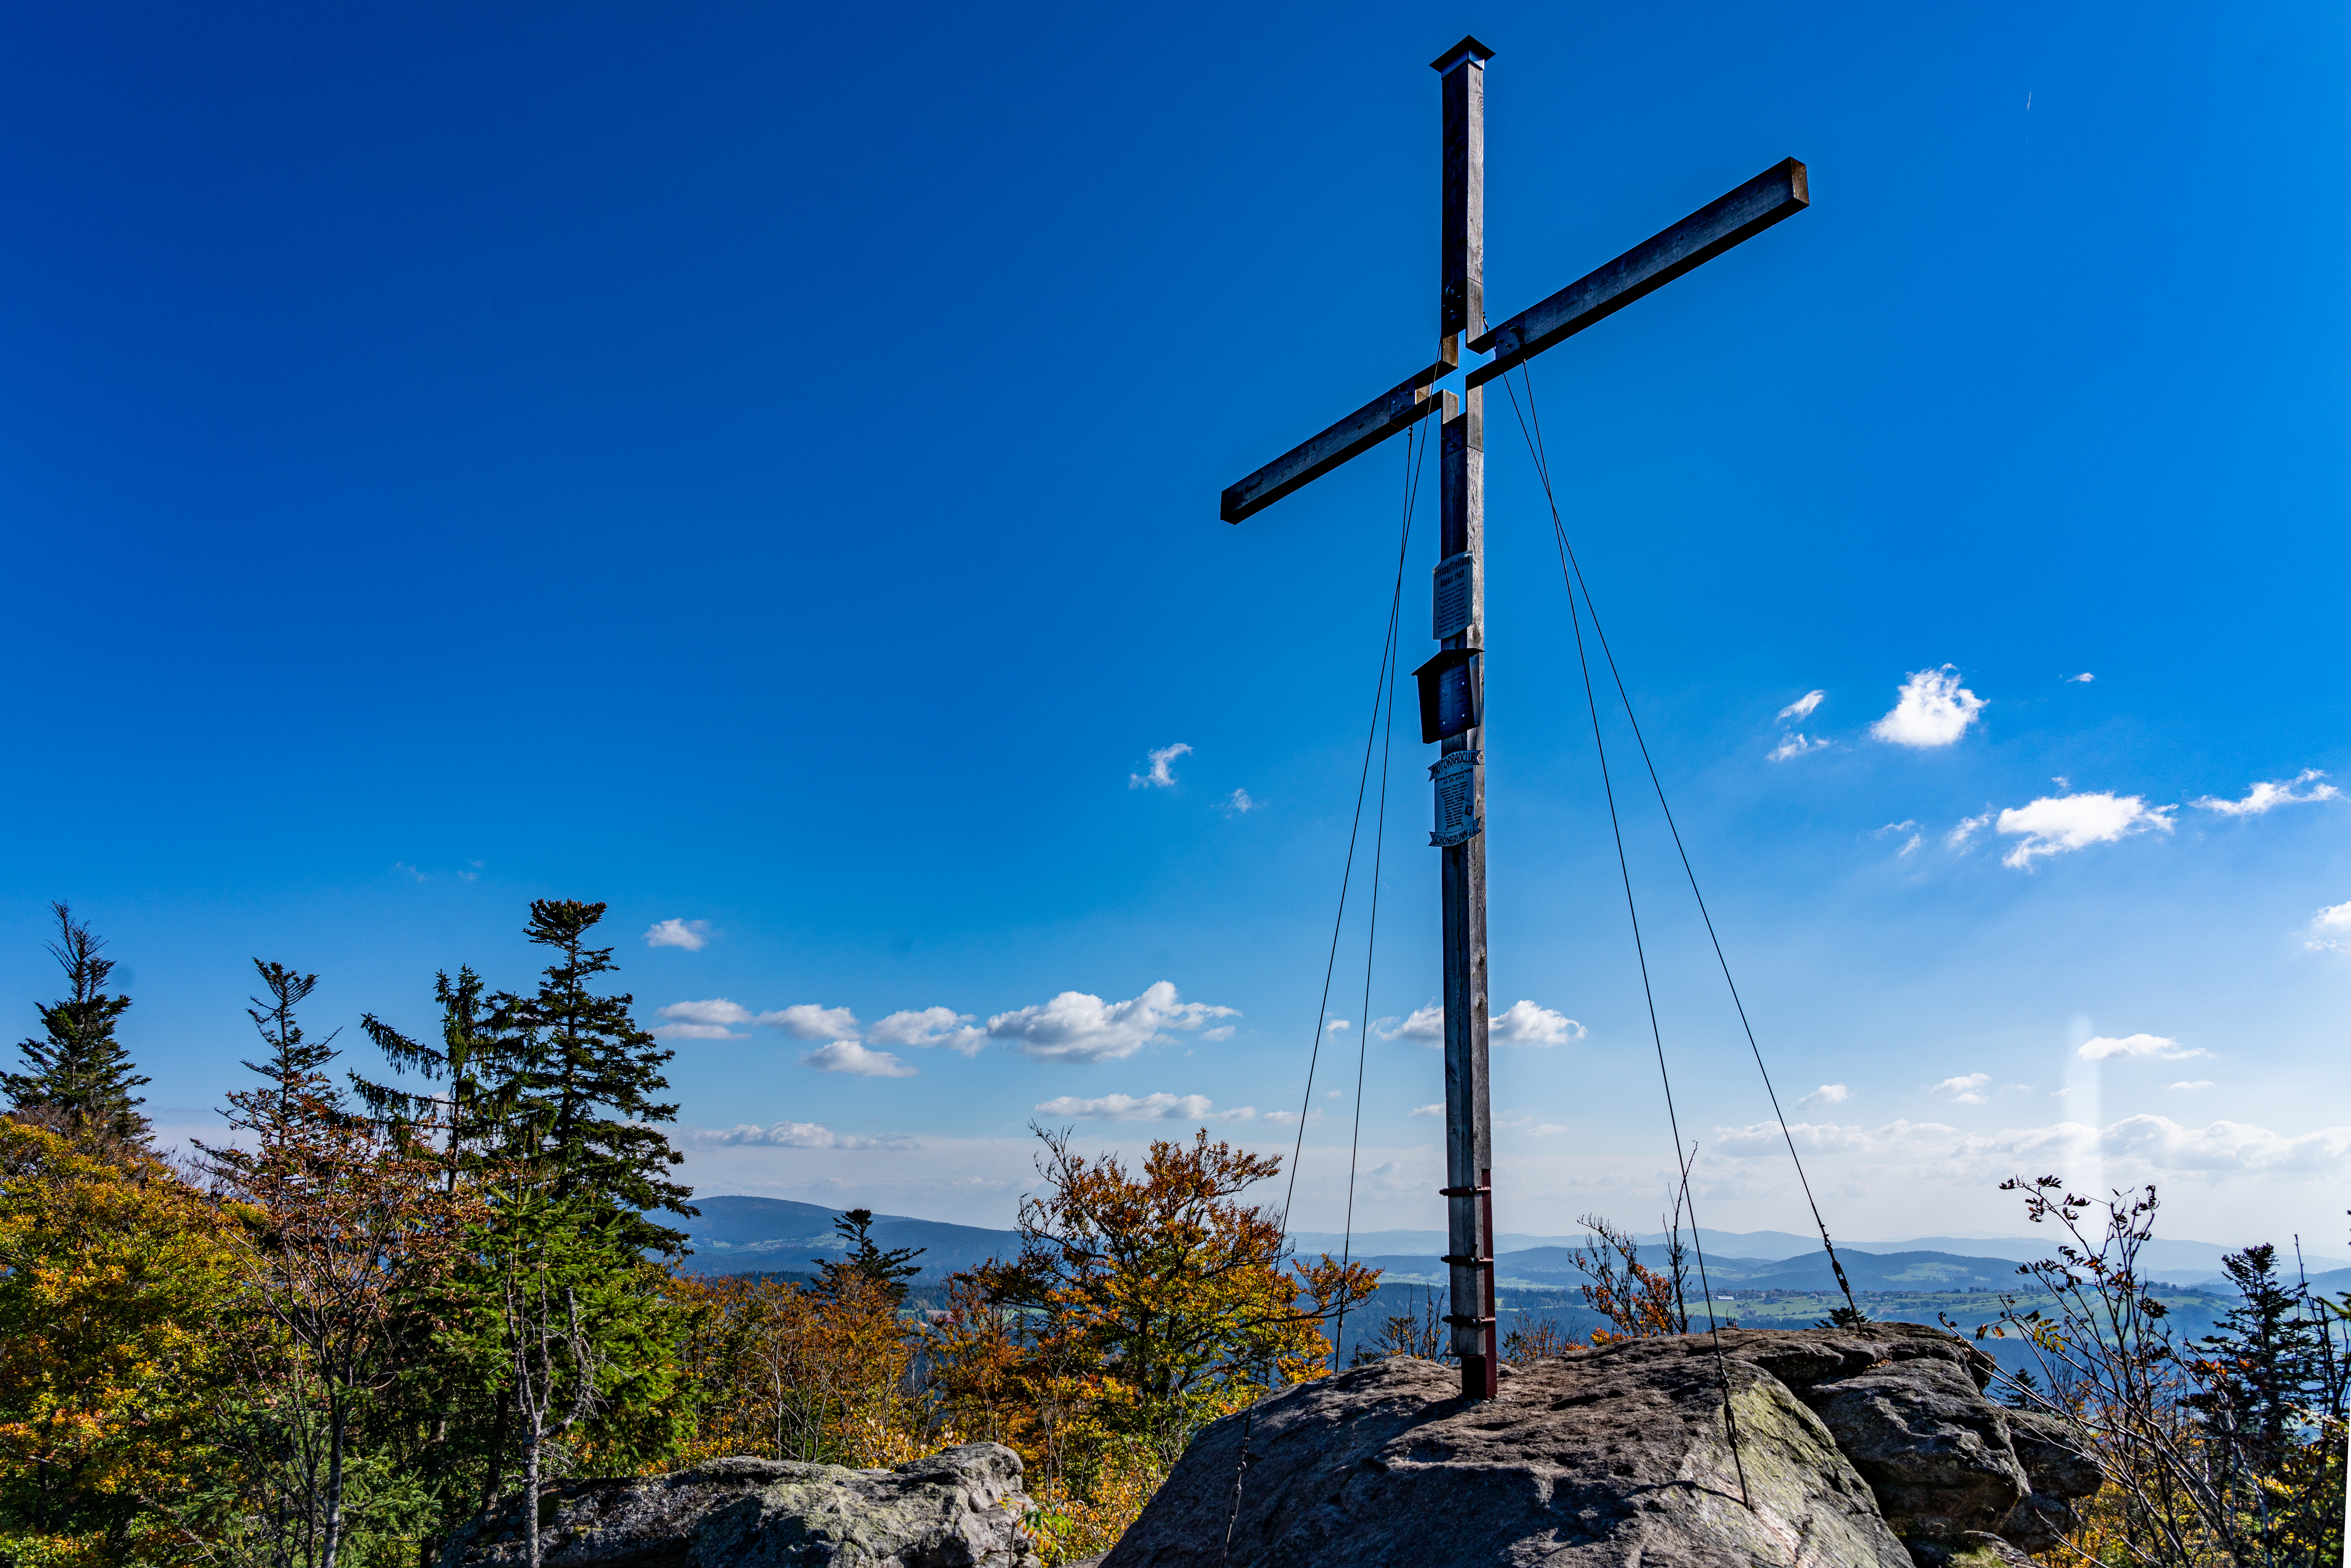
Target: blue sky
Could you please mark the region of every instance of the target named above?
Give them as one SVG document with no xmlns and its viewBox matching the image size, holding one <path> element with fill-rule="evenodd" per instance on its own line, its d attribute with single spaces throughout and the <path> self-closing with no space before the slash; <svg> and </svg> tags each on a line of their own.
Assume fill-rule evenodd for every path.
<svg viewBox="0 0 2351 1568">
<path fill-rule="evenodd" d="M 319 971 L 315 1023 L 429 1022 L 432 971 L 463 962 L 520 987 L 529 897 L 601 898 L 645 1019 L 684 1027 L 673 1071 L 697 1183 L 978 1223 L 1009 1222 L 1038 1118 L 1123 1148 L 1193 1126 L 1286 1147 L 1301 1100 L 1395 559 L 1405 453 L 1393 443 L 1236 528 L 1215 520 L 1217 490 L 1428 360 L 1435 330 L 1438 51 L 1472 29 L 1489 44 L 1489 308 L 1508 315 L 1787 155 L 1810 164 L 1813 209 L 1536 361 L 1560 498 L 1832 1225 L 1852 1238 L 2022 1228 L 1995 1182 L 2015 1169 L 2162 1186 L 2171 1235 L 2341 1244 L 2350 1164 L 2351 801 L 2345 639 L 2346 18 L 2333 7 L 1285 8 L 407 7 L 396 14 L 95 5 L 0 16 L 0 492 L 9 594 L 0 990 L 31 1030 L 47 900 L 68 897 L 110 938 L 137 1002 L 125 1029 L 167 1130 L 204 1129 L 252 1047 L 241 1009 L 255 955 Z M 1589 1209 L 1649 1224 L 1671 1155 L 1541 492 L 1500 398 L 1488 419 L 1491 928 L 1496 1004 L 1527 1002 L 1494 1054 L 1502 1229 L 1557 1234 Z M 1437 1225 L 1438 1062 L 1407 1022 L 1437 992 L 1436 873 L 1421 747 L 1397 749 L 1368 1020 L 1359 925 L 1344 942 L 1297 1202 L 1302 1226 L 1340 1224 L 1357 1044 L 1368 1021 L 1358 1225 Z M 1803 1229 L 1803 1211 L 1652 805 L 1619 777 L 1666 1037 L 1708 1227 Z M 1407 668 L 1436 542 L 1426 495 L 1405 588 Z"/>
</svg>

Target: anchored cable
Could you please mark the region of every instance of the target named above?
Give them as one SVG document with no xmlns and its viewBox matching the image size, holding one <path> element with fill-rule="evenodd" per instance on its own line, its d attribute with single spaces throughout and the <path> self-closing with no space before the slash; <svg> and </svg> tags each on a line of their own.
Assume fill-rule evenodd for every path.
<svg viewBox="0 0 2351 1568">
<path fill-rule="evenodd" d="M 1358 1076 L 1354 1098 L 1342 1260 L 1342 1277 L 1352 1260 L 1352 1211 L 1356 1182 L 1364 1088 L 1366 1068 L 1372 988 L 1384 840 L 1384 808 L 1390 779 L 1395 703 L 1399 683 L 1395 679 L 1396 622 L 1392 616 L 1386 711 L 1382 748 L 1383 773 L 1375 820 L 1370 906 L 1367 921 L 1364 993 L 1358 1021 Z M 1340 1306 L 1333 1331 L 1332 1372 L 1338 1371 L 1343 1349 L 1343 1330 L 1347 1296 L 1343 1283 Z M 1416 495 L 1418 473 L 1416 466 L 1407 491 L 1406 509 L 1408 518 Z"/>
<path fill-rule="evenodd" d="M 1314 1039 L 1281 1216 L 1284 1231 L 1288 1229 L 1307 1116 L 1310 1111 L 1321 1041 L 1325 1032 L 1330 994 L 1359 835 L 1362 809 L 1367 790 L 1369 765 L 1379 731 L 1382 710 L 1394 678 L 1404 570 L 1413 521 L 1413 502 L 1416 495 L 1418 470 L 1410 443 L 1418 435 L 1418 454 L 1424 456 L 1430 439 L 1416 429 L 1408 433 L 1406 497 L 1389 615 L 1351 829 Z"/>
<path fill-rule="evenodd" d="M 1633 936 L 1678 1166 L 1683 1166 L 1677 1116 L 1638 919 L 1636 905 L 1596 705 L 1596 694 L 1582 632 L 1575 582 L 1566 559 L 1563 526 L 1560 522 L 1547 472 L 1529 434 L 1529 446 L 1552 509 L 1562 552 L 1562 577 L 1569 592 L 1571 619 L 1587 695 L 1587 706 L 1592 722 Z M 1713 1307 L 1710 1284 L 1694 1202 L 1685 1183 L 1680 1203 L 1692 1220 L 1692 1241 L 1707 1303 L 1712 1346 L 1724 1395 L 1726 1425 L 1742 1500 L 1752 1508 L 1739 1447 L 1734 1403 L 1719 1335 L 1719 1320 Z"/>
<path fill-rule="evenodd" d="M 1549 502 L 1564 568 L 1573 575 L 1571 595 L 1580 590 L 1599 643 L 1666 821 L 1746 1038 L 1839 1288 L 1856 1319 L 1861 1315 L 1852 1288 L 1835 1251 L 1763 1059 L 1708 908 L 1618 667 L 1603 629 L 1585 578 L 1563 528 L 1552 487 L 1545 448 L 1528 367 L 1520 367 L 1527 392 L 1527 408 L 1520 412 L 1515 390 L 1504 380 Z"/>
<path fill-rule="evenodd" d="M 1352 874 L 1374 741 L 1380 737 L 1383 711 L 1391 747 L 1402 583 L 1426 449 L 1433 438 L 1418 426 L 1406 433 L 1405 497 L 1397 560 L 1383 655 L 1354 810 L 1317 1024 L 1280 1219 L 1283 1231 L 1288 1232 L 1307 1116 L 1311 1108 L 1312 1089 Z M 1371 904 L 1366 939 L 1365 1014 L 1367 1019 L 1372 953 L 1376 933 L 1379 871 L 1383 855 L 1389 747 L 1383 747 L 1383 784 L 1377 810 Z M 1220 1563 L 1228 1563 L 1249 1464 L 1255 1403 L 1246 1408 Z M 1346 1239 L 1343 1243 L 1343 1265 L 1351 1255 L 1352 1217 L 1364 1071 L 1363 1035 L 1359 1030 L 1359 1063 L 1354 1138 L 1351 1138 Z M 1334 1338 L 1334 1365 L 1343 1333 L 1344 1288 Z"/>
</svg>

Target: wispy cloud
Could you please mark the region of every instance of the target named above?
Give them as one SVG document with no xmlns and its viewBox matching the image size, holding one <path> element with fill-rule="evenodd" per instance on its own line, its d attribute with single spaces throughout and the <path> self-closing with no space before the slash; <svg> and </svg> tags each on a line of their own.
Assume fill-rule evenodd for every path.
<svg viewBox="0 0 2351 1568">
<path fill-rule="evenodd" d="M 2282 805 L 2329 800 L 2341 798 L 2341 792 L 2332 785 L 2315 782 L 2326 776 L 2321 769 L 2310 768 L 2287 780 L 2256 782 L 2242 800 L 2231 800 L 2207 796 L 2190 802 L 2197 808 L 2232 817 L 2245 817 L 2262 814 Z M 2310 786 L 2298 793 L 2296 786 Z"/>
<path fill-rule="evenodd" d="M 1949 831 L 1945 839 L 1947 846 L 1954 850 L 1963 849 L 1974 835 L 1994 821 L 1994 813 L 1988 809 L 1984 814 L 1962 819 Z"/>
<path fill-rule="evenodd" d="M 1799 1106 L 1825 1106 L 1842 1103 L 1850 1097 L 1850 1089 L 1843 1083 L 1822 1084 L 1798 1100 Z"/>
<path fill-rule="evenodd" d="M 2167 1087 L 2174 1091 L 2196 1091 L 2214 1087 L 2214 1081 L 2209 1080 L 2174 1082 Z"/>
<path fill-rule="evenodd" d="M 674 947 L 697 952 L 707 945 L 711 925 L 709 921 L 672 918 L 655 922 L 643 935 L 643 941 L 650 947 Z"/>
<path fill-rule="evenodd" d="M 1162 1092 L 1138 1097 L 1117 1093 L 1096 1097 L 1060 1096 L 1037 1104 L 1034 1111 L 1049 1116 L 1128 1121 L 1248 1121 L 1259 1118 L 1255 1107 L 1241 1107 L 1222 1112 L 1215 1111 L 1211 1098 L 1198 1094 L 1177 1095 Z"/>
<path fill-rule="evenodd" d="M 1245 814 L 1259 808 L 1262 803 L 1253 800 L 1245 789 L 1237 788 L 1223 802 L 1221 808 L 1228 817 Z"/>
<path fill-rule="evenodd" d="M 1988 1102 L 1982 1091 L 1991 1082 L 1989 1073 L 1976 1072 L 1945 1080 L 1934 1086 L 1934 1091 L 1963 1104 L 1980 1104 Z"/>
<path fill-rule="evenodd" d="M 1879 1163 L 1910 1179 L 1953 1177 L 1978 1180 L 2086 1157 L 2134 1162 L 2158 1173 L 2342 1175 L 2351 1171 L 2351 1126 L 2331 1126 L 2295 1135 L 2223 1120 L 2195 1129 L 2158 1115 L 2136 1115 L 2100 1128 L 2072 1123 L 1971 1134 L 1946 1124 L 1896 1121 L 1874 1129 L 1795 1123 L 1787 1130 L 1802 1150 Z M 1786 1158 L 1778 1124 L 1766 1122 L 1717 1130 L 1712 1152 L 1730 1158 Z"/>
<path fill-rule="evenodd" d="M 702 1000 L 690 1000 L 669 1004 L 658 1009 L 655 1016 L 666 1021 L 654 1027 L 650 1032 L 663 1039 L 744 1039 L 728 1026 L 753 1022 L 753 1014 L 747 1009 L 725 998 Z"/>
<path fill-rule="evenodd" d="M 1430 1103 L 1414 1108 L 1407 1113 L 1411 1116 L 1442 1117 L 1445 1108 L 1443 1103 Z"/>
<path fill-rule="evenodd" d="M 925 1009 L 898 1011 L 880 1019 L 868 1032 L 868 1038 L 875 1044 L 928 1048 L 944 1047 L 967 1057 L 973 1056 L 985 1046 L 987 1031 L 973 1026 L 973 1015 L 957 1014 L 948 1008 L 935 1006 Z"/>
<path fill-rule="evenodd" d="M 428 875 L 416 866 L 395 861 L 390 869 L 394 873 L 407 875 L 420 883 L 428 880 Z"/>
<path fill-rule="evenodd" d="M 1806 718 L 1819 706 L 1825 697 L 1825 690 L 1816 689 L 1809 692 L 1779 711 L 1775 717 L 1782 722 L 1792 720 L 1800 722 Z"/>
<path fill-rule="evenodd" d="M 2094 1061 L 2114 1059 L 2151 1059 L 2166 1061 L 2188 1060 L 2208 1055 L 2203 1050 L 2184 1048 L 2175 1040 L 2146 1033 L 2139 1033 L 2126 1037 L 2095 1037 L 2077 1048 L 2076 1055 L 2082 1060 Z"/>
<path fill-rule="evenodd" d="M 779 1009 L 759 1013 L 752 1021 L 759 1026 L 777 1030 L 791 1038 L 806 1040 L 852 1038 L 860 1033 L 861 1026 L 848 1007 L 826 1008 L 814 1004 L 797 1004 Z"/>
<path fill-rule="evenodd" d="M 914 1149 L 921 1146 L 914 1138 L 901 1134 L 867 1137 L 837 1134 L 817 1123 L 778 1122 L 768 1127 L 748 1123 L 728 1129 L 695 1128 L 686 1132 L 686 1142 L 698 1147 L 770 1146 L 826 1150 Z"/>
<path fill-rule="evenodd" d="M 2065 678 L 2065 684 L 2089 684 L 2094 682 L 2095 678 L 2094 674 L 2089 672 L 2084 672 Z"/>
<path fill-rule="evenodd" d="M 1918 748 L 1931 748 L 1951 745 L 1959 739 L 1987 702 L 1959 685 L 1960 677 L 1955 666 L 1949 665 L 1913 673 L 1899 689 L 1896 706 L 1871 727 L 1871 734 L 1885 741 Z"/>
<path fill-rule="evenodd" d="M 856 1040 L 841 1039 L 800 1057 L 802 1064 L 820 1071 L 844 1073 L 860 1076 L 900 1078 L 916 1075 L 916 1069 L 888 1051 L 872 1051 Z"/>
<path fill-rule="evenodd" d="M 1809 738 L 1802 733 L 1783 735 L 1782 742 L 1767 754 L 1767 760 L 1783 761 L 1808 752 L 1828 747 L 1831 743 L 1824 738 Z"/>
<path fill-rule="evenodd" d="M 1124 1059 L 1171 1031 L 1196 1031 L 1217 1019 L 1240 1016 L 1238 1009 L 1180 1000 L 1176 986 L 1163 979 L 1133 999 L 1113 1003 L 1089 993 L 1064 991 L 1049 1001 L 989 1017 L 986 1033 L 1036 1060 L 1088 1062 Z"/>
<path fill-rule="evenodd" d="M 2150 808 L 2140 795 L 2118 796 L 2109 790 L 2037 799 L 2026 806 L 2001 810 L 1995 827 L 2001 835 L 2019 837 L 2021 841 L 2002 859 L 2002 864 L 2028 870 L 2034 859 L 2078 850 L 2095 843 L 2108 842 L 2150 830 L 2172 831 L 2174 805 Z"/>
<path fill-rule="evenodd" d="M 1130 775 L 1130 789 L 1158 788 L 1172 787 L 1177 781 L 1172 771 L 1172 764 L 1176 758 L 1192 753 L 1193 747 L 1185 742 L 1148 751 L 1148 768 L 1145 773 Z"/>
</svg>

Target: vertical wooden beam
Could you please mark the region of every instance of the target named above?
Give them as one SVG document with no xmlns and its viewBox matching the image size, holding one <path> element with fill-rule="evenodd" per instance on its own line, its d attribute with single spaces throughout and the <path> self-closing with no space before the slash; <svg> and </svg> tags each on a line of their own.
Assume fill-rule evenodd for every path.
<svg viewBox="0 0 2351 1568">
<path fill-rule="evenodd" d="M 1464 1394 L 1473 1399 L 1494 1396 L 1498 1374 L 1490 1291 L 1493 1249 L 1489 1218 L 1490 1113 L 1489 1091 L 1485 836 L 1482 831 L 1442 851 L 1441 896 L 1443 919 L 1447 1222 L 1451 1343 L 1462 1369 Z M 1439 349 L 1447 355 L 1485 330 L 1482 288 L 1483 66 L 1492 53 L 1471 37 L 1433 62 L 1444 79 L 1443 240 Z M 1469 391 L 1441 425 L 1441 554 L 1447 557 L 1468 552 L 1475 561 L 1469 626 L 1444 645 L 1482 649 L 1483 452 L 1481 389 Z M 1482 751 L 1482 729 L 1444 740 L 1443 752 Z M 1482 824 L 1485 811 L 1483 768 L 1475 767 L 1474 812 Z"/>
</svg>

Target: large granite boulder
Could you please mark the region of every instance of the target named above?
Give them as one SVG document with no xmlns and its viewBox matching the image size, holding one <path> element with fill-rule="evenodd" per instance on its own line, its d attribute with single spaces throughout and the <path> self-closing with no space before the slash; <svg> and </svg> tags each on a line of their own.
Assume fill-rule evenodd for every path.
<svg viewBox="0 0 2351 1568">
<path fill-rule="evenodd" d="M 2070 1500 L 2095 1489 L 2096 1469 L 2056 1422 L 2019 1416 L 1982 1397 L 1991 1361 L 1957 1338 L 1915 1325 L 1875 1324 L 1849 1330 L 1724 1332 L 1719 1344 L 1708 1335 L 1630 1341 L 1510 1371 L 1495 1401 L 1464 1401 L 1455 1369 L 1402 1357 L 1284 1390 L 1204 1431 L 1102 1568 L 1194 1568 L 1345 1563 L 1364 1568 L 1436 1568 L 1447 1564 L 1782 1565 L 1792 1568 L 1991 1568 L 2052 1543 L 2071 1521 Z"/>
<path fill-rule="evenodd" d="M 541 1547 L 545 1568 L 1037 1568 L 1039 1558 L 1019 1523 L 1027 1510 L 1020 1458 L 1008 1448 L 985 1443 L 967 1445 L 889 1469 L 862 1469 L 742 1458 L 722 1458 L 669 1476 L 630 1480 L 576 1481 L 551 1488 L 542 1506 Z M 528 1550 L 517 1517 L 500 1521 L 463 1547 L 464 1568 L 521 1568 Z"/>
</svg>

